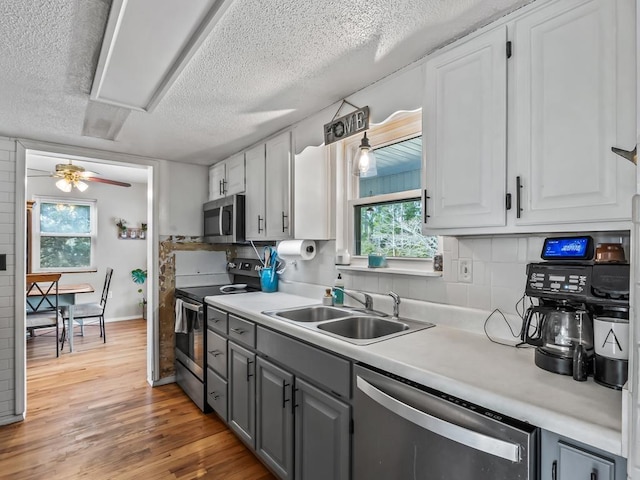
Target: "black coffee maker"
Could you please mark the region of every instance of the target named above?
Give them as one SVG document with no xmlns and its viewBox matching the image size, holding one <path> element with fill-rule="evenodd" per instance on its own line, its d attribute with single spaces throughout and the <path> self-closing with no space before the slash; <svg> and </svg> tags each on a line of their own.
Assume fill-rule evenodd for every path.
<svg viewBox="0 0 640 480">
<path fill-rule="evenodd" d="M 539 367 L 552 372 L 572 376 L 577 380 L 586 380 L 588 375 L 594 375 L 598 383 L 616 388 L 626 381 L 626 370 L 623 365 L 611 366 L 611 360 L 607 360 L 605 368 L 597 347 L 594 343 L 594 317 L 603 312 L 628 307 L 629 291 L 629 264 L 595 263 L 593 259 L 593 239 L 588 236 L 578 237 L 559 237 L 546 239 L 543 247 L 542 258 L 546 262 L 527 264 L 527 281 L 525 292 L 535 304 L 528 309 L 525 315 L 521 337 L 523 342 L 536 346 L 535 363 Z M 620 372 L 625 372 L 624 380 Z"/>
</svg>

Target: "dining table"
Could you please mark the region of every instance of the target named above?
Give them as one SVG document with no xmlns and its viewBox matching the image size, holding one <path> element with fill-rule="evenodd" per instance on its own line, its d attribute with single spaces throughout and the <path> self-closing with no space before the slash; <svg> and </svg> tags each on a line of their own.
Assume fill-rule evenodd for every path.
<svg viewBox="0 0 640 480">
<path fill-rule="evenodd" d="M 74 318 L 73 318 L 76 302 L 76 298 L 78 294 L 89 293 L 95 292 L 94 287 L 88 283 L 83 283 L 79 284 L 58 285 L 58 307 L 67 306 L 69 313 L 67 334 L 69 346 L 69 351 L 73 353 L 73 326 Z M 27 295 L 29 298 L 42 296 L 38 290 L 29 288 L 32 283 L 43 281 L 43 274 L 27 274 Z"/>
</svg>

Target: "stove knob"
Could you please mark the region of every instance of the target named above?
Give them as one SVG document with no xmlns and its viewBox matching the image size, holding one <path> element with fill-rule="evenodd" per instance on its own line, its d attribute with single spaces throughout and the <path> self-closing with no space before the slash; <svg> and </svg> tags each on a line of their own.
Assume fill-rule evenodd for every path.
<svg viewBox="0 0 640 480">
<path fill-rule="evenodd" d="M 230 263 L 227 263 L 227 268 L 228 270 L 233 269 L 234 269 L 238 266 L 234 263 L 232 262 L 228 262 Z"/>
</svg>

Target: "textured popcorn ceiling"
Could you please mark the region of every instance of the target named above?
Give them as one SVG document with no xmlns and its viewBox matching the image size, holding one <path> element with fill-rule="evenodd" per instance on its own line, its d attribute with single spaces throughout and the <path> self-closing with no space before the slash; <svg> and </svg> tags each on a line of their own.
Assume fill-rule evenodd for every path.
<svg viewBox="0 0 640 480">
<path fill-rule="evenodd" d="M 109 0 L 1 0 L 0 11 L 0 135 L 35 139 L 208 165 L 302 119 L 413 62 L 442 45 L 526 3 L 531 0 L 233 0 L 219 22 L 152 114 L 110 107 L 89 101 L 89 94 L 110 4 Z"/>
</svg>

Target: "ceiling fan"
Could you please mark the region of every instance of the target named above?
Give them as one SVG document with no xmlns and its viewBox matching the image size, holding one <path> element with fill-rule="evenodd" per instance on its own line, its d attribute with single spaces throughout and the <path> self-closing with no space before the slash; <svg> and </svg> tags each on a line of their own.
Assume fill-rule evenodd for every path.
<svg viewBox="0 0 640 480">
<path fill-rule="evenodd" d="M 67 193 L 72 191 L 73 188 L 76 188 L 83 193 L 88 187 L 86 181 L 95 182 L 125 187 L 131 187 L 130 183 L 123 182 L 99 177 L 98 173 L 86 170 L 83 166 L 73 165 L 70 160 L 68 164 L 57 164 L 54 171 L 48 176 L 60 179 L 56 183 L 57 188 Z"/>
</svg>

